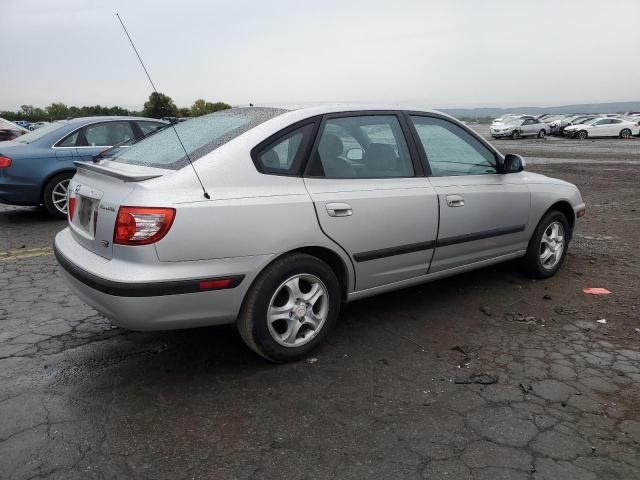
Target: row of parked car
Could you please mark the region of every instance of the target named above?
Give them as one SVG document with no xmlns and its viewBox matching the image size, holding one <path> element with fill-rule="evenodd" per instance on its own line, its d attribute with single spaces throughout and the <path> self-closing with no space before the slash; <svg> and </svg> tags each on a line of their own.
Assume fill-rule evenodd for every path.
<svg viewBox="0 0 640 480">
<path fill-rule="evenodd" d="M 534 137 L 543 138 L 547 135 L 552 135 L 583 139 L 598 137 L 614 137 L 627 138 L 640 135 L 640 112 L 628 112 L 621 114 L 617 113 L 611 114 L 567 114 L 559 115 L 545 114 L 536 116 L 524 114 L 506 114 L 494 120 L 490 127 L 490 134 L 495 138 L 501 138 L 505 137 L 515 139 L 523 137 Z"/>
<path fill-rule="evenodd" d="M 68 205 L 67 194 L 68 185 L 76 170 L 75 161 L 90 161 L 99 155 L 102 157 L 111 155 L 119 148 L 125 148 L 135 142 L 165 128 L 171 124 L 167 122 L 150 118 L 109 116 L 111 117 L 88 117 L 56 121 L 34 130 L 30 131 L 19 125 L 0 118 L 0 203 L 15 205 L 36 206 L 42 204 L 51 215 L 60 218 L 66 218 Z"/>
</svg>

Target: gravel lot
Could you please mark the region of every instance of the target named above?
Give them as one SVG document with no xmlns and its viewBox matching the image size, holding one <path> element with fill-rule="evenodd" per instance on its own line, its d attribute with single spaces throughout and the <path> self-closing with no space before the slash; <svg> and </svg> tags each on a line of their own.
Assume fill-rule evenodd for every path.
<svg viewBox="0 0 640 480">
<path fill-rule="evenodd" d="M 535 282 L 520 275 L 511 263 L 351 304 L 345 308 L 336 332 L 313 360 L 278 366 L 266 364 L 245 348 L 232 326 L 175 332 L 135 333 L 116 328 L 70 294 L 59 277 L 50 246 L 54 235 L 65 223 L 48 219 L 40 209 L 0 206 L 0 479 L 204 478 L 209 479 L 515 479 L 548 480 L 640 479 L 640 350 L 639 277 L 640 195 L 639 190 L 640 140 L 570 140 L 551 138 L 494 142 L 503 152 L 522 153 L 529 159 L 528 169 L 572 181 L 580 187 L 588 207 L 563 269 L 554 279 Z M 607 287 L 611 295 L 593 296 L 582 293 L 583 287 Z M 499 381 L 486 385 L 468 382 L 490 380 L 495 375 Z M 477 127 L 486 136 L 488 125 Z"/>
</svg>

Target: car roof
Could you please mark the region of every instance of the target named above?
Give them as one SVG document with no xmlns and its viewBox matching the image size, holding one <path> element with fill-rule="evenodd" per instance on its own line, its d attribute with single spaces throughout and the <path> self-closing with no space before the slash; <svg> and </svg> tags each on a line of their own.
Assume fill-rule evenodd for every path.
<svg viewBox="0 0 640 480">
<path fill-rule="evenodd" d="M 64 121 L 73 125 L 81 123 L 94 122 L 104 121 L 127 120 L 139 120 L 161 122 L 162 124 L 162 121 L 158 119 L 142 117 L 124 116 L 91 116 L 87 117 L 79 117 L 66 120 Z"/>
</svg>

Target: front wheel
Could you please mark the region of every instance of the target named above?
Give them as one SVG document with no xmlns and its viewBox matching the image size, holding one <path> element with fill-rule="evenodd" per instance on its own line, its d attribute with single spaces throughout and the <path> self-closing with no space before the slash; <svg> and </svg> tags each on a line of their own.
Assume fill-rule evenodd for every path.
<svg viewBox="0 0 640 480">
<path fill-rule="evenodd" d="M 54 176 L 46 185 L 43 192 L 43 203 L 48 213 L 52 216 L 58 218 L 67 218 L 67 191 L 69 183 L 74 174 L 72 173 L 63 173 Z"/>
<path fill-rule="evenodd" d="M 336 323 L 341 304 L 341 290 L 339 282 L 333 270 L 322 260 L 306 254 L 296 253 L 277 260 L 258 276 L 246 296 L 237 323 L 240 335 L 249 347 L 264 358 L 273 362 L 284 362 L 297 360 L 306 356 L 324 340 Z"/>
<path fill-rule="evenodd" d="M 587 132 L 583 130 L 577 133 L 577 138 L 584 140 L 585 139 L 588 137 L 588 132 Z"/>
<path fill-rule="evenodd" d="M 526 254 L 522 261 L 522 266 L 526 273 L 535 278 L 541 279 L 551 277 L 559 270 L 565 259 L 570 236 L 570 229 L 568 221 L 565 215 L 561 212 L 553 210 L 546 213 L 540 221 L 535 230 L 530 240 Z"/>
<path fill-rule="evenodd" d="M 625 139 L 627 139 L 631 137 L 631 130 L 627 129 L 623 129 L 620 133 L 620 138 Z"/>
<path fill-rule="evenodd" d="M 540 130 L 537 136 L 539 137 L 537 138 L 544 138 L 546 134 L 545 130 L 543 129 L 541 130 Z"/>
<path fill-rule="evenodd" d="M 521 136 L 520 132 L 517 130 L 513 130 L 513 132 L 511 134 L 511 138 L 514 140 L 519 139 Z"/>
</svg>

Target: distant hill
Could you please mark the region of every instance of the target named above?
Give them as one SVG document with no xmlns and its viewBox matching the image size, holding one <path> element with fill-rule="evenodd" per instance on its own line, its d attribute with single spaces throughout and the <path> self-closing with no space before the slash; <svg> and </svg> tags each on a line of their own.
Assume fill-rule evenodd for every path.
<svg viewBox="0 0 640 480">
<path fill-rule="evenodd" d="M 580 104 L 550 107 L 524 107 L 502 108 L 484 108 L 462 109 L 439 109 L 443 112 L 457 118 L 477 118 L 490 117 L 494 118 L 506 113 L 517 113 L 540 114 L 546 113 L 553 114 L 584 113 L 615 113 L 633 111 L 640 111 L 640 101 L 632 101 L 630 102 L 621 102 L 586 104 Z"/>
</svg>

